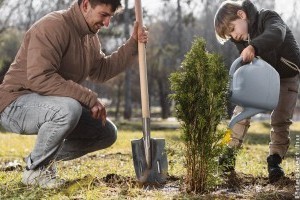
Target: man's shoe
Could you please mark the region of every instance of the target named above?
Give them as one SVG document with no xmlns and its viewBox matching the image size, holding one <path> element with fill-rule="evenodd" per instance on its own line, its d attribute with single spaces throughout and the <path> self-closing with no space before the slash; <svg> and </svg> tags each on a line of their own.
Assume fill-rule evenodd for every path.
<svg viewBox="0 0 300 200">
<path fill-rule="evenodd" d="M 225 151 L 224 152 L 219 158 L 219 166 L 223 167 L 222 168 L 222 171 L 226 173 L 227 172 L 231 172 L 235 170 L 236 157 L 237 151 L 235 148 L 226 147 Z"/>
<path fill-rule="evenodd" d="M 23 174 L 22 183 L 26 185 L 34 185 L 42 187 L 40 188 L 45 188 L 50 189 L 57 188 L 65 184 L 65 181 L 61 179 L 58 178 L 56 174 L 56 168 L 52 165 L 48 166 L 49 167 L 44 166 L 40 167 L 34 170 L 29 170 L 25 169 Z"/>
<path fill-rule="evenodd" d="M 282 168 L 281 168 L 279 164 L 281 164 L 282 160 L 282 159 L 278 154 L 274 154 L 267 157 L 268 167 L 269 179 L 270 183 L 272 183 L 276 182 L 282 177 L 284 177 L 284 172 Z"/>
</svg>

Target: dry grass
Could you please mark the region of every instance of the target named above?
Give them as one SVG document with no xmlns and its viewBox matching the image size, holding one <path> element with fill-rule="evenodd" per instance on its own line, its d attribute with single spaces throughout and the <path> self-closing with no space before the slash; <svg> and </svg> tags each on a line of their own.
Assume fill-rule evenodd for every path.
<svg viewBox="0 0 300 200">
<path fill-rule="evenodd" d="M 3 167 L 6 163 L 17 160 L 23 168 L 25 163 L 22 160 L 30 151 L 34 144 L 35 136 L 26 136 L 8 133 L 0 133 L 0 166 L 2 166 L 2 170 L 0 170 L 0 199 L 92 199 L 198 199 L 282 199 L 291 198 L 295 190 L 295 140 L 296 134 L 300 135 L 300 123 L 297 123 L 292 126 L 292 131 L 291 135 L 292 143 L 288 154 L 282 165 L 288 177 L 275 185 L 269 184 L 267 179 L 266 162 L 266 157 L 268 154 L 268 143 L 269 139 L 268 132 L 269 127 L 267 123 L 255 122 L 251 127 L 245 141 L 244 148 L 237 158 L 237 174 L 230 176 L 228 182 L 218 188 L 210 193 L 202 196 L 184 193 L 184 176 L 185 172 L 184 163 L 184 157 L 180 140 L 180 132 L 176 130 L 152 131 L 152 137 L 162 137 L 166 139 L 169 164 L 169 173 L 171 177 L 165 187 L 161 188 L 141 188 L 136 182 L 132 161 L 130 140 L 140 138 L 142 134 L 140 131 L 119 131 L 119 136 L 117 142 L 111 147 L 105 150 L 93 153 L 72 161 L 58 163 L 59 175 L 63 178 L 69 181 L 65 187 L 54 190 L 46 190 L 38 188 L 24 186 L 20 183 L 22 172 L 21 167 L 11 171 L 5 171 Z"/>
</svg>

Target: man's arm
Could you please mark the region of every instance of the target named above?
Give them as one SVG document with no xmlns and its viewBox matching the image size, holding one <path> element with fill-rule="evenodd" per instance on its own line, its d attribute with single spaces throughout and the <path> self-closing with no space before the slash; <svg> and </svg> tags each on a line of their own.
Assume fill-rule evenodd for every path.
<svg viewBox="0 0 300 200">
<path fill-rule="evenodd" d="M 34 27 L 26 37 L 28 41 L 27 64 L 27 76 L 28 82 L 27 88 L 37 93 L 44 95 L 61 96 L 65 96 L 73 98 L 77 100 L 84 105 L 90 108 L 94 106 L 97 100 L 97 96 L 95 93 L 71 80 L 65 80 L 58 72 L 60 67 L 60 63 L 63 55 L 65 43 L 63 35 L 69 33 L 61 32 L 59 27 L 53 30 L 46 30 L 40 31 L 38 27 Z M 53 37 L 54 34 L 57 37 Z M 50 34 L 52 37 L 50 38 Z"/>
<path fill-rule="evenodd" d="M 107 56 L 103 54 L 105 53 L 100 52 L 96 61 L 92 69 L 90 70 L 89 77 L 91 80 L 99 82 L 104 82 L 115 76 L 123 71 L 128 67 L 133 64 L 136 59 L 137 51 L 137 42 L 135 39 L 131 38 L 124 44 L 118 48 L 118 50 Z"/>
<path fill-rule="evenodd" d="M 138 24 L 136 21 L 134 24 L 133 32 L 129 40 L 116 51 L 110 55 L 106 56 L 101 52 L 99 53 L 98 58 L 96 62 L 90 72 L 89 76 L 91 80 L 102 82 L 108 80 L 123 71 L 128 67 L 133 64 L 134 61 L 136 61 L 136 57 L 138 50 L 138 42 L 147 43 L 148 41 L 148 32 L 146 28 L 138 29 Z"/>
</svg>

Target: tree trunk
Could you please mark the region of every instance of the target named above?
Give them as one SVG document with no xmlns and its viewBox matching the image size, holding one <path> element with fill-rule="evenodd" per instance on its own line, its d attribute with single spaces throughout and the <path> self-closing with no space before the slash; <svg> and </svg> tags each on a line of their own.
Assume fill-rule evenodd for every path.
<svg viewBox="0 0 300 200">
<path fill-rule="evenodd" d="M 117 90 L 117 100 L 116 104 L 115 119 L 116 121 L 120 121 L 119 120 L 120 107 L 122 94 L 121 95 L 122 84 L 122 80 L 119 80 Z"/>
<path fill-rule="evenodd" d="M 158 82 L 159 90 L 160 101 L 161 111 L 161 118 L 164 119 L 168 119 L 166 118 L 170 117 L 170 106 L 171 106 L 170 102 L 168 98 L 169 92 L 169 87 L 166 81 L 162 80 L 163 79 L 158 79 L 157 82 Z"/>
<path fill-rule="evenodd" d="M 182 40 L 183 42 L 182 37 L 182 33 L 183 29 L 182 26 L 183 28 L 182 23 L 182 18 L 181 3 L 180 5 L 181 1 L 180 3 L 181 0 L 177 0 L 177 21 L 178 25 L 177 29 L 178 33 L 178 39 L 179 55 L 181 56 L 183 49 Z"/>
<path fill-rule="evenodd" d="M 125 72 L 125 85 L 124 89 L 126 90 L 124 91 L 125 97 L 125 104 L 124 115 L 124 119 L 131 119 L 132 113 L 132 108 L 131 89 L 131 79 L 132 73 L 130 68 L 128 68 Z M 124 26 L 125 31 L 125 35 L 126 39 L 130 37 L 129 32 L 129 19 L 130 21 L 129 15 L 128 4 L 128 0 L 125 0 L 125 7 L 124 14 L 125 28 Z"/>
</svg>

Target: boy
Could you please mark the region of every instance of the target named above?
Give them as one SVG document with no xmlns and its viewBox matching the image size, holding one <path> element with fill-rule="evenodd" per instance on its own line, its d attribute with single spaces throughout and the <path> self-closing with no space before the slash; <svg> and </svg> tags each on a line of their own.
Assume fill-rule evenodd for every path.
<svg viewBox="0 0 300 200">
<path fill-rule="evenodd" d="M 244 1 L 224 1 L 216 13 L 214 23 L 217 37 L 221 43 L 230 39 L 237 47 L 244 62 L 251 62 L 255 56 L 259 56 L 275 68 L 280 76 L 280 93 L 278 105 L 273 111 L 271 115 L 271 132 L 270 137 L 271 141 L 269 147 L 269 156 L 267 157 L 269 180 L 272 183 L 277 181 L 284 176 L 284 172 L 280 165 L 288 149 L 290 141 L 289 134 L 289 127 L 292 123 L 291 119 L 295 108 L 298 95 L 299 80 L 300 52 L 299 47 L 290 29 L 276 12 L 269 10 L 263 10 L 258 11 L 251 1 L 246 0 Z M 245 135 L 250 125 L 250 119 L 246 119 L 236 124 L 232 131 L 231 140 L 228 146 L 228 150 L 227 155 L 223 155 L 220 160 L 220 164 L 228 164 L 227 169 L 234 169 L 234 162 L 229 161 L 231 156 L 234 161 L 235 150 L 241 147 Z M 234 114 L 239 113 L 242 108 L 236 106 Z"/>
</svg>

